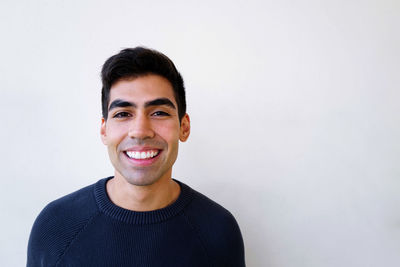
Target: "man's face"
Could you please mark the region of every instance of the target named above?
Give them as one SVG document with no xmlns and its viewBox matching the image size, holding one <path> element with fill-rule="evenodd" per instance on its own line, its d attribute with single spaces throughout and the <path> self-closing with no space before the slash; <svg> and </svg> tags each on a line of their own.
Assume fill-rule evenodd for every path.
<svg viewBox="0 0 400 267">
<path fill-rule="evenodd" d="M 115 169 L 115 176 L 124 178 L 130 183 L 136 185 L 150 185 L 162 179 L 170 179 L 172 171 L 172 167 L 177 157 L 179 140 L 186 141 L 190 131 L 190 122 L 187 114 L 179 121 L 177 106 L 172 86 L 168 80 L 158 75 L 151 74 L 136 78 L 117 81 L 111 88 L 108 106 L 109 111 L 107 120 L 102 119 L 101 132 L 102 141 L 107 146 L 110 159 Z"/>
</svg>

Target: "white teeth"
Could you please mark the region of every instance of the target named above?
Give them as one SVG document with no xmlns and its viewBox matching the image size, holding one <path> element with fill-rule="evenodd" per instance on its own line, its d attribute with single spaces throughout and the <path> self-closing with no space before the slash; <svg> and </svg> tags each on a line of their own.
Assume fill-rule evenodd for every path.
<svg viewBox="0 0 400 267">
<path fill-rule="evenodd" d="M 159 152 L 156 150 L 152 150 L 150 151 L 145 152 L 131 151 L 127 151 L 126 153 L 130 158 L 137 159 L 147 159 L 155 157 Z"/>
</svg>

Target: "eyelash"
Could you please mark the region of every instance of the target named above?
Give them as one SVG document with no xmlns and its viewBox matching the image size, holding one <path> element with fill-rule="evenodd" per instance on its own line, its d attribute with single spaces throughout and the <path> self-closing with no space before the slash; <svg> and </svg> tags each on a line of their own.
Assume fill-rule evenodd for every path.
<svg viewBox="0 0 400 267">
<path fill-rule="evenodd" d="M 130 116 L 131 115 L 127 112 L 120 112 L 116 114 L 112 117 L 115 118 L 121 118 Z"/>
<path fill-rule="evenodd" d="M 159 116 L 168 116 L 170 115 L 166 112 L 162 111 L 157 111 L 153 113 L 152 114 L 152 115 Z"/>
<path fill-rule="evenodd" d="M 130 113 L 126 112 L 120 112 L 116 114 L 112 117 L 115 118 L 121 118 L 130 117 L 131 115 Z M 169 116 L 171 115 L 166 112 L 162 111 L 157 111 L 151 114 L 153 116 L 157 116 L 157 117 L 161 116 L 161 117 L 165 116 Z"/>
</svg>

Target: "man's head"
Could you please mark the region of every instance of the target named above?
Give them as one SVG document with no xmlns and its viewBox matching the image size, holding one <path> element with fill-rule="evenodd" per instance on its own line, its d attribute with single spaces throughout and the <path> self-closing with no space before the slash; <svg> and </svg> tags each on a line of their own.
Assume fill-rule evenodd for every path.
<svg viewBox="0 0 400 267">
<path fill-rule="evenodd" d="M 101 74 L 102 82 L 102 114 L 104 119 L 107 120 L 108 114 L 109 97 L 111 88 L 115 83 L 121 80 L 135 78 L 147 75 L 148 74 L 154 74 L 162 76 L 171 83 L 178 108 L 179 119 L 182 119 L 186 112 L 186 104 L 184 83 L 180 74 L 171 60 L 163 54 L 157 51 L 141 47 L 137 47 L 135 48 L 129 48 L 122 50 L 117 54 L 108 59 L 103 66 Z"/>
<path fill-rule="evenodd" d="M 107 146 L 110 159 L 115 169 L 115 175 L 118 179 L 123 178 L 131 184 L 142 186 L 151 185 L 159 181 L 167 181 L 171 179 L 172 167 L 177 157 L 179 141 L 186 141 L 190 132 L 190 120 L 186 112 L 185 97 L 182 77 L 178 73 L 171 60 L 161 53 L 152 50 L 142 48 L 126 49 L 106 61 L 102 70 L 103 86 L 102 93 L 103 115 L 101 130 L 102 142 Z"/>
</svg>

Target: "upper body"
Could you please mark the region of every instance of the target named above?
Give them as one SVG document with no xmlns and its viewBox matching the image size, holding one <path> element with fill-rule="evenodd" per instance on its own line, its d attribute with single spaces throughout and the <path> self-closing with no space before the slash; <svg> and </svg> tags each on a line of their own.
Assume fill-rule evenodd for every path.
<svg viewBox="0 0 400 267">
<path fill-rule="evenodd" d="M 28 266 L 197 266 L 244 266 L 243 243 L 238 226 L 230 213 L 218 205 L 183 184 L 172 179 L 172 168 L 177 158 L 179 142 L 187 141 L 190 133 L 190 120 L 186 110 L 185 90 L 182 78 L 169 58 L 154 50 L 139 47 L 132 49 L 125 49 L 108 59 L 102 67 L 102 118 L 100 132 L 102 141 L 107 147 L 110 160 L 114 168 L 114 177 L 81 190 L 49 204 L 40 214 L 33 227 L 28 248 Z M 166 217 L 165 211 L 175 210 Z M 182 204 L 182 199 L 187 200 Z"/>
<path fill-rule="evenodd" d="M 113 204 L 108 197 L 106 191 L 106 183 L 110 178 L 101 180 L 94 184 L 48 204 L 36 220 L 29 240 L 28 266 L 116 266 L 120 267 L 129 266 L 194 266 L 244 266 L 243 243 L 239 228 L 233 216 L 224 208 L 179 181 L 181 192 L 177 200 L 169 206 L 155 211 L 137 212 L 124 209 Z"/>
</svg>

